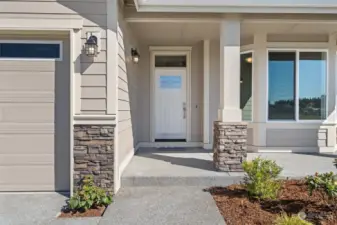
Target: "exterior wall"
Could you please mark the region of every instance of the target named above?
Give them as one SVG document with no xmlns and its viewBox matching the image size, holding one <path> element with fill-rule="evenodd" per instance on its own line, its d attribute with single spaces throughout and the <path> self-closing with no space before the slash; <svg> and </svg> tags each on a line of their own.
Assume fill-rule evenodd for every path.
<svg viewBox="0 0 337 225">
<path fill-rule="evenodd" d="M 118 88 L 117 92 L 118 96 L 118 123 L 117 127 L 118 137 L 118 161 L 120 167 L 124 165 L 130 158 L 133 154 L 137 143 L 137 139 L 136 130 L 137 132 L 136 118 L 138 111 L 137 105 L 138 79 L 137 72 L 138 66 L 132 62 L 131 52 L 131 48 L 137 48 L 137 44 L 135 39 L 128 26 L 124 21 L 122 13 L 121 15 L 120 13 L 118 27 Z M 122 172 L 123 168 L 122 167 L 120 172 Z"/>
<path fill-rule="evenodd" d="M 201 41 L 192 46 L 191 59 L 191 142 L 202 142 L 203 133 L 203 115 L 202 113 L 203 107 L 203 44 Z M 137 132 L 138 140 L 140 142 L 150 142 L 150 94 L 151 87 L 150 84 L 150 57 L 149 46 L 153 45 L 150 43 L 140 42 L 140 49 L 141 59 L 138 67 L 139 71 L 138 77 L 141 82 L 138 83 L 138 95 L 137 99 L 138 105 L 137 127 L 140 132 Z M 164 42 L 157 42 L 155 46 L 167 46 L 168 44 Z M 169 43 L 173 46 L 179 46 L 179 43 Z"/>
<path fill-rule="evenodd" d="M 6 27 L 13 29 L 11 26 L 15 27 L 17 33 L 22 33 L 19 28 L 26 29 L 25 33 L 39 34 L 43 31 L 51 34 L 52 30 L 64 30 L 70 38 L 70 53 L 66 59 L 71 60 L 71 64 L 72 74 L 70 74 L 72 81 L 70 87 L 73 94 L 73 98 L 69 98 L 73 107 L 69 110 L 63 112 L 68 115 L 72 112 L 74 127 L 68 130 L 75 130 L 75 134 L 67 135 L 71 137 L 78 135 L 77 126 L 80 125 L 87 128 L 94 124 L 111 126 L 115 123 L 114 119 L 116 112 L 116 101 L 114 92 L 115 82 L 115 69 L 118 69 L 113 66 L 117 53 L 114 44 L 117 44 L 115 35 L 117 30 L 117 19 L 113 17 L 116 15 L 117 4 L 117 0 L 36 0 L 28 1 L 24 0 L 12 1 L 1 1 L 0 14 L 0 22 Z M 74 156 L 76 162 L 84 165 L 75 164 L 78 173 L 78 167 L 83 167 L 86 163 L 87 169 L 80 169 L 81 172 L 76 175 L 91 174 L 98 175 L 93 172 L 100 166 L 107 166 L 102 155 L 96 157 L 89 154 L 95 154 L 95 141 L 100 142 L 105 138 L 98 137 L 96 141 L 91 131 L 86 131 L 88 136 L 83 138 L 93 139 L 92 147 L 88 144 L 82 148 L 82 156 L 87 154 L 87 158 L 82 160 L 78 158 L 78 151 Z M 87 57 L 83 52 L 83 45 L 86 41 L 87 32 L 99 32 L 101 50 L 97 57 Z M 109 170 L 108 185 L 104 186 L 110 190 L 114 188 L 113 183 L 114 164 Z M 74 143 L 78 143 L 78 139 L 70 140 L 69 147 Z M 65 166 L 61 172 L 69 174 L 69 170 Z M 107 148 L 109 145 L 100 143 L 101 148 Z M 64 157 L 58 158 L 56 163 L 61 163 Z M 97 182 L 102 186 L 107 181 Z M 109 157 L 114 157 L 113 153 L 109 152 Z M 59 141 L 67 145 L 63 139 Z M 75 177 L 75 184 L 79 177 Z M 11 22 L 7 27 L 8 21 Z M 62 110 L 60 107 L 56 110 Z M 110 85 L 110 89 L 106 87 Z M 77 150 L 69 150 L 72 152 Z M 73 183 L 71 180 L 71 187 Z"/>
<path fill-rule="evenodd" d="M 30 18 L 34 17 L 41 18 L 41 22 L 71 18 L 83 18 L 83 28 L 81 32 L 81 41 L 83 45 L 86 40 L 86 32 L 91 31 L 100 31 L 102 36 L 101 45 L 102 50 L 99 55 L 99 56 L 93 59 L 84 55 L 78 56 L 81 63 L 80 71 L 82 75 L 81 80 L 81 104 L 80 111 L 76 114 L 106 114 L 106 41 L 106 33 L 107 19 L 106 0 L 92 0 L 80 1 L 66 0 L 58 1 L 60 0 L 41 1 L 43 0 L 27 1 L 22 0 L 20 1 L 1 1 L 0 14 L 0 18 Z"/>
</svg>

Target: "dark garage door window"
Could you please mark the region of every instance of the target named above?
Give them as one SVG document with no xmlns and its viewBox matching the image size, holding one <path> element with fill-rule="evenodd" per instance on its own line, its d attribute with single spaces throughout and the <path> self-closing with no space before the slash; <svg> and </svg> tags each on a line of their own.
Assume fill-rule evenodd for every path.
<svg viewBox="0 0 337 225">
<path fill-rule="evenodd" d="M 0 41 L 0 58 L 25 58 L 46 59 L 60 59 L 61 53 L 60 54 L 61 46 L 59 43 L 1 43 Z"/>
</svg>

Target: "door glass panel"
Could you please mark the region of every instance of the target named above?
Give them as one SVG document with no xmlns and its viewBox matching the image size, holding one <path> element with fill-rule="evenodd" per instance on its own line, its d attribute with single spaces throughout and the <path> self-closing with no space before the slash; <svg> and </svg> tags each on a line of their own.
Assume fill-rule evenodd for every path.
<svg viewBox="0 0 337 225">
<path fill-rule="evenodd" d="M 169 56 L 165 55 L 167 56 L 155 56 L 155 67 L 186 67 L 186 56 Z"/>
</svg>

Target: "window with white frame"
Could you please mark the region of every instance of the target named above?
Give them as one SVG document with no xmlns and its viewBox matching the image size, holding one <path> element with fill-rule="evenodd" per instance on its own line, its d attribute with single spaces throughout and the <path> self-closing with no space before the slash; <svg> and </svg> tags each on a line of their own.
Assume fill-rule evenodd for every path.
<svg viewBox="0 0 337 225">
<path fill-rule="evenodd" d="M 322 120 L 326 119 L 327 109 L 326 105 L 327 85 L 327 51 L 296 50 L 282 51 L 274 50 L 269 50 L 268 55 L 268 119 L 272 121 L 282 121 L 286 120 L 303 121 L 307 121 Z"/>
</svg>

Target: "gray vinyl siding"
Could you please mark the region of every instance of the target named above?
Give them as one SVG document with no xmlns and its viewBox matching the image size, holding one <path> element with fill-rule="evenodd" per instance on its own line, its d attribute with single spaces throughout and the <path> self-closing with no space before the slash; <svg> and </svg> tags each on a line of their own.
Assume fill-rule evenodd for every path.
<svg viewBox="0 0 337 225">
<path fill-rule="evenodd" d="M 318 130 L 316 129 L 267 129 L 267 133 L 266 138 L 268 147 L 317 147 L 317 140 Z"/>
<path fill-rule="evenodd" d="M 138 81 L 136 72 L 138 67 L 132 62 L 130 53 L 132 47 L 136 47 L 128 26 L 123 20 L 122 16 L 121 14 L 119 19 L 118 36 L 118 80 L 117 82 L 118 88 L 117 92 L 118 96 L 118 140 L 119 162 L 123 162 L 126 158 L 130 151 L 134 151 L 134 146 L 137 144 L 135 120 L 135 116 L 137 115 L 137 102 L 136 98 L 137 94 L 137 83 Z"/>
<path fill-rule="evenodd" d="M 245 121 L 252 121 L 252 97 L 250 97 L 250 98 L 246 103 L 242 109 L 242 120 Z"/>
<path fill-rule="evenodd" d="M 0 18 L 41 18 L 41 20 L 60 19 L 82 18 L 84 26 L 82 30 L 81 39 L 81 43 L 84 44 L 86 40 L 86 31 L 100 31 L 102 36 L 101 45 L 101 51 L 98 56 L 93 59 L 82 54 L 80 58 L 81 64 L 82 83 L 81 84 L 81 114 L 106 114 L 106 41 L 106 27 L 107 25 L 106 0 L 20 0 L 8 1 L 1 1 L 0 12 Z"/>
</svg>

